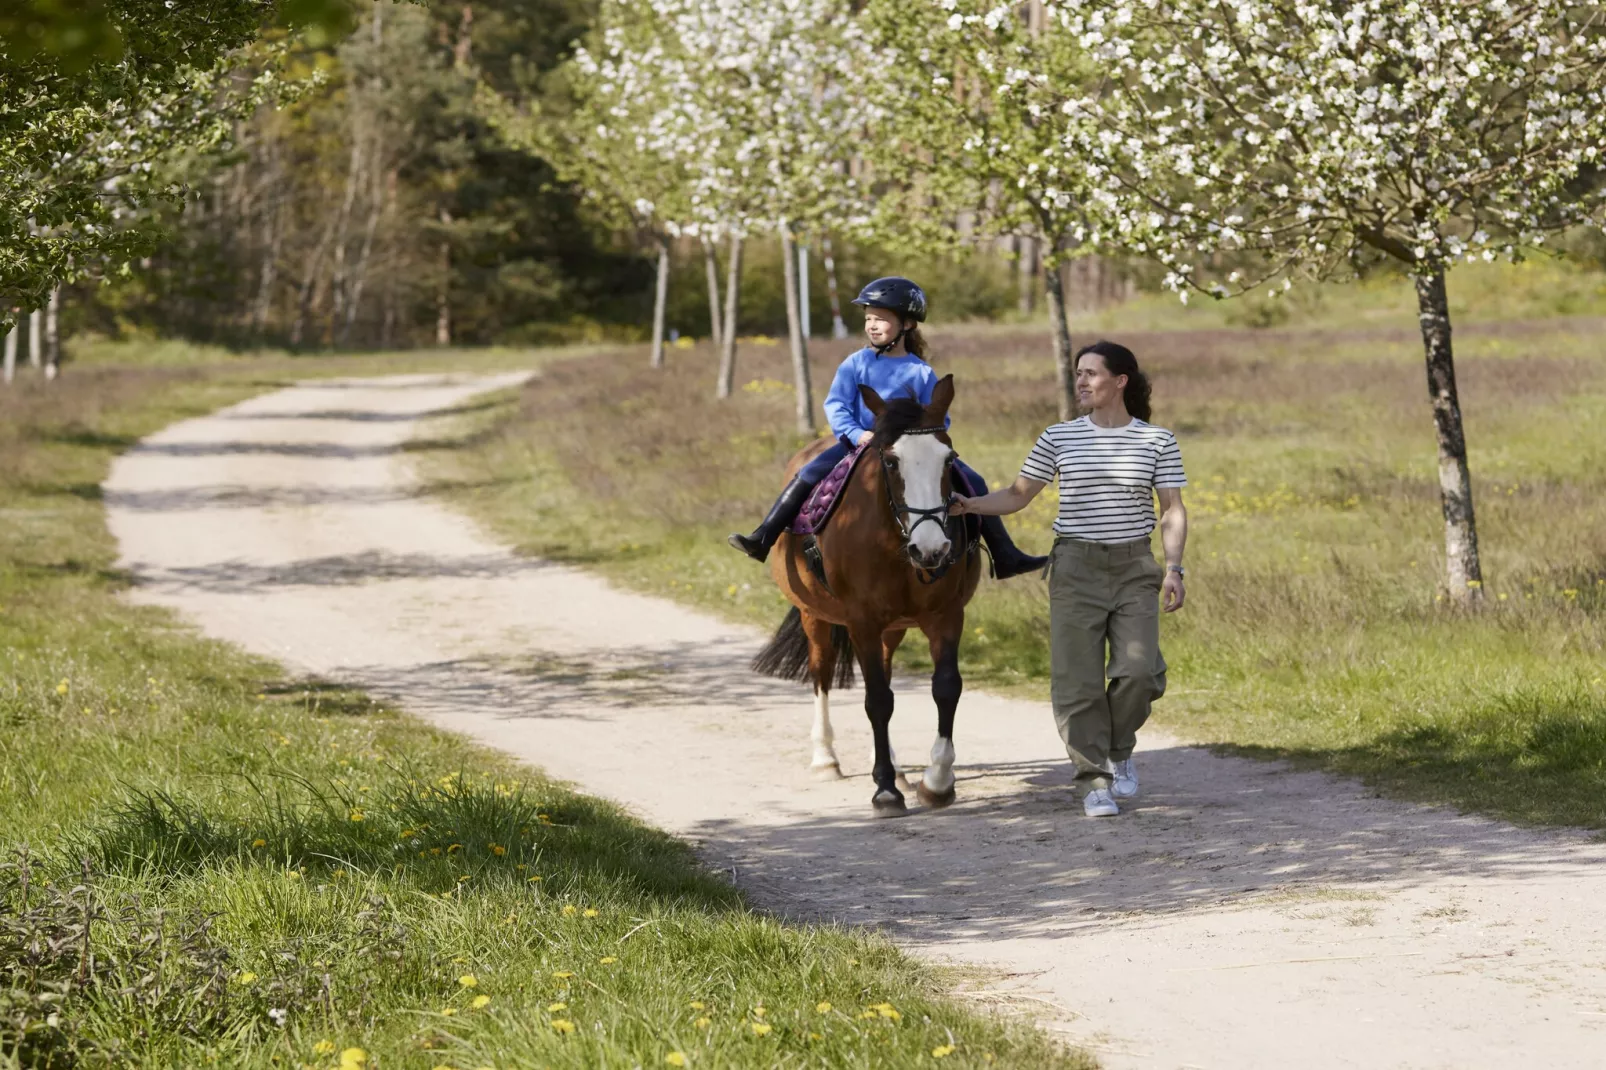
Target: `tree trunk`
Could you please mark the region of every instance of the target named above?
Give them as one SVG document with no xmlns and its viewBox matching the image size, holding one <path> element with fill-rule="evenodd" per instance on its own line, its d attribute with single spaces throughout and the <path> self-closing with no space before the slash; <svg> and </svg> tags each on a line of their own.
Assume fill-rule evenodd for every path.
<svg viewBox="0 0 1606 1070">
<path fill-rule="evenodd" d="M 8 385 L 14 380 L 19 327 L 15 322 L 5 335 L 3 357 L 3 382 Z"/>
<path fill-rule="evenodd" d="M 664 340 L 666 311 L 670 265 L 670 250 L 668 241 L 660 235 L 657 239 L 658 250 L 656 286 L 652 328 L 652 340 L 650 360 L 650 366 L 655 369 L 661 369 L 664 365 Z"/>
<path fill-rule="evenodd" d="M 842 317 L 838 286 L 831 239 L 827 236 L 822 239 L 823 264 L 826 272 L 827 289 L 832 318 L 832 339 L 837 340 L 846 338 L 848 332 Z"/>
<path fill-rule="evenodd" d="M 1454 374 L 1452 340 L 1444 274 L 1442 266 L 1431 274 L 1414 277 L 1419 303 L 1419 320 L 1424 343 L 1429 394 L 1434 416 L 1437 444 L 1440 493 L 1445 526 L 1447 582 L 1450 601 L 1461 604 L 1482 602 L 1482 578 L 1464 430 Z"/>
<path fill-rule="evenodd" d="M 351 293 L 340 338 L 340 345 L 346 346 L 358 316 L 376 233 L 382 213 L 387 202 L 385 191 L 387 184 L 394 185 L 395 173 L 394 168 L 389 176 L 381 177 L 377 170 L 362 242 L 352 279 Z M 376 142 L 375 160 L 376 164 L 380 155 L 379 148 Z"/>
<path fill-rule="evenodd" d="M 802 336 L 806 341 L 811 336 L 809 260 L 807 245 L 799 244 L 797 250 L 798 295 L 800 314 L 800 327 Z"/>
<path fill-rule="evenodd" d="M 794 374 L 796 411 L 796 426 L 799 433 L 812 436 L 817 431 L 813 413 L 812 388 L 806 341 L 802 328 L 799 283 L 793 237 L 788 222 L 783 218 L 779 223 L 789 336 Z"/>
<path fill-rule="evenodd" d="M 59 373 L 60 358 L 59 318 L 61 287 L 58 283 L 51 291 L 46 308 L 44 331 L 44 372 L 46 380 L 54 380 Z"/>
<path fill-rule="evenodd" d="M 1045 271 L 1045 289 L 1051 317 L 1056 370 L 1059 418 L 1064 422 L 1076 416 L 1075 373 L 1060 270 L 1055 266 Z"/>
<path fill-rule="evenodd" d="M 44 313 L 42 309 L 34 309 L 29 316 L 29 365 L 37 370 L 42 364 L 42 344 Z"/>
<path fill-rule="evenodd" d="M 727 399 L 732 393 L 735 368 L 742 245 L 742 237 L 733 231 L 728 260 L 725 299 L 725 318 L 716 392 L 716 398 Z"/>
<path fill-rule="evenodd" d="M 315 247 L 308 259 L 298 295 L 296 317 L 292 324 L 289 339 L 292 346 L 301 344 L 307 322 L 312 312 L 313 300 L 321 275 L 323 260 L 334 231 L 332 218 L 326 224 Z"/>
<path fill-rule="evenodd" d="M 1023 316 L 1029 316 L 1035 311 L 1035 302 L 1037 246 L 1034 237 L 1019 234 L 1016 239 L 1018 254 L 1016 262 L 1016 271 L 1018 311 Z"/>
<path fill-rule="evenodd" d="M 719 299 L 717 255 L 712 243 L 704 239 L 703 246 L 705 257 L 706 286 L 708 295 L 712 346 L 717 350 L 721 349 L 723 335 Z"/>
<path fill-rule="evenodd" d="M 443 234 L 439 248 L 437 300 L 437 313 L 435 339 L 437 346 L 444 347 L 449 346 L 452 340 L 450 298 L 451 252 L 450 243 Z M 440 207 L 439 218 L 443 225 L 450 224 L 452 218 L 446 207 Z"/>
</svg>

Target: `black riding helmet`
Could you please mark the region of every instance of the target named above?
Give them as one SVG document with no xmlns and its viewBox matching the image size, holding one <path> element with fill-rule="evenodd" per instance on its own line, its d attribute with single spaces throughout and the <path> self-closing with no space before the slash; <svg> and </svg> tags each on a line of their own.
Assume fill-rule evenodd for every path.
<svg viewBox="0 0 1606 1070">
<path fill-rule="evenodd" d="M 908 278 L 894 276 L 876 279 L 864 287 L 852 303 L 859 306 L 881 308 L 896 312 L 917 322 L 922 322 L 926 319 L 927 298 L 921 287 Z"/>
</svg>

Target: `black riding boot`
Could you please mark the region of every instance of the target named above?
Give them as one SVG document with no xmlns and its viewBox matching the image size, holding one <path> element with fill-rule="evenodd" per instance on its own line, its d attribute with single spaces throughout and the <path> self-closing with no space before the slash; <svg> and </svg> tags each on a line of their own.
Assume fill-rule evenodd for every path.
<svg viewBox="0 0 1606 1070">
<path fill-rule="evenodd" d="M 1027 555 L 1015 545 L 1001 517 L 988 515 L 980 518 L 981 535 L 991 554 L 997 580 L 1002 580 L 1026 573 L 1043 570 L 1049 558 Z"/>
<path fill-rule="evenodd" d="M 794 477 L 783 490 L 765 518 L 750 535 L 732 533 L 727 540 L 730 545 L 760 562 L 765 561 L 770 550 L 781 534 L 793 523 L 816 484 Z"/>
</svg>

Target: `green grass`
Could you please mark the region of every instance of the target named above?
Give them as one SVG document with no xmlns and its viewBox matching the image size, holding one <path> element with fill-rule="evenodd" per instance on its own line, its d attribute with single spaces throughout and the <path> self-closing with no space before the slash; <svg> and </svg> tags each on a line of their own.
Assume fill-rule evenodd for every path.
<svg viewBox="0 0 1606 1070">
<path fill-rule="evenodd" d="M 111 456 L 146 432 L 300 376 L 439 367 L 440 357 L 329 359 L 251 358 L 176 348 L 147 364 L 127 366 L 128 349 L 69 366 L 63 381 L 0 391 L 0 911 L 0 1067 L 352 1067 L 359 1048 L 369 1068 L 662 1066 L 678 1050 L 691 1066 L 908 1066 L 953 1043 L 948 1065 L 1091 1066 L 1020 1023 L 976 1016 L 944 997 L 945 979 L 872 934 L 784 924 L 751 912 L 732 887 L 702 869 L 683 844 L 537 773 L 332 684 L 284 679 L 277 666 L 197 637 L 164 612 L 125 603 L 97 493 Z M 451 355 L 452 367 L 530 364 L 544 354 Z"/>
<path fill-rule="evenodd" d="M 1225 304 L 1187 313 L 1149 298 L 1073 326 L 1083 341 L 1095 330 L 1130 342 L 1156 378 L 1156 421 L 1178 431 L 1190 479 L 1189 606 L 1163 625 L 1173 691 L 1156 709 L 1157 723 L 1190 739 L 1355 775 L 1388 792 L 1526 822 L 1606 828 L 1606 438 L 1606 364 L 1600 319 L 1556 317 L 1558 308 L 1606 312 L 1603 277 L 1536 264 L 1456 272 L 1457 354 L 1487 581 L 1487 609 L 1465 615 L 1442 601 L 1442 550 L 1433 437 L 1409 284 L 1397 279 L 1316 292 L 1285 326 L 1255 330 L 1223 323 Z M 783 462 L 796 447 L 784 350 L 747 346 L 739 358 L 740 392 L 726 404 L 711 400 L 714 355 L 705 348 L 673 351 L 666 373 L 650 375 L 633 354 L 562 363 L 456 430 L 474 432 L 464 448 L 424 451 L 420 458 L 441 492 L 527 552 L 587 565 L 623 583 L 771 628 L 785 608 L 766 573 L 723 545 L 726 532 L 751 527 L 776 490 Z M 956 373 L 955 438 L 960 451 L 995 484 L 1012 478 L 1037 431 L 1055 419 L 1047 338 L 1040 328 L 941 328 L 932 331 L 939 370 Z M 969 682 L 1047 697 L 1045 589 L 1035 578 L 985 586 L 971 608 L 961 664 Z M 1045 550 L 1055 503 L 1049 493 L 1010 523 L 1028 549 Z M 823 383 L 852 343 L 814 344 L 815 383 Z M 924 654 L 911 642 L 901 656 L 918 668 Z"/>
</svg>

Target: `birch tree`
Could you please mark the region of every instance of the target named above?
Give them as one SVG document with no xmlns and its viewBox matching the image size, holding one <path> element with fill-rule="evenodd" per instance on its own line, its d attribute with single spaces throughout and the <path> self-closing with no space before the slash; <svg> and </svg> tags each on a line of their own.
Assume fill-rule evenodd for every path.
<svg viewBox="0 0 1606 1070">
<path fill-rule="evenodd" d="M 1084 170 L 1061 150 L 1068 134 L 1079 128 L 1080 117 L 1065 114 L 1063 103 L 1081 95 L 1092 73 L 1084 47 L 1058 20 L 1039 21 L 1042 9 L 1032 3 L 999 4 L 988 0 L 916 0 L 917 18 L 901 0 L 872 0 L 866 12 L 877 38 L 893 55 L 877 70 L 889 96 L 899 101 L 900 117 L 877 142 L 872 159 L 894 188 L 878 208 L 877 227 L 885 236 L 930 246 L 953 245 L 962 239 L 953 222 L 963 214 L 971 221 L 970 238 L 1019 235 L 1032 242 L 1041 258 L 1052 324 L 1058 406 L 1062 420 L 1076 412 L 1071 341 L 1059 266 L 1083 250 L 1092 239 L 1085 209 L 1091 186 Z M 1029 285 L 1030 269 L 1023 259 L 1023 285 Z"/>
<path fill-rule="evenodd" d="M 1457 262 L 1517 257 L 1601 211 L 1601 188 L 1593 181 L 1606 147 L 1606 8 L 1554 0 L 1350 0 L 1326 5 L 1297 0 L 1067 0 L 1049 5 L 1050 16 L 1089 50 L 1108 73 L 1100 92 L 1063 103 L 1070 126 L 1055 159 L 1095 178 L 1103 217 L 1125 244 L 1164 263 L 1170 288 L 1220 295 L 1292 283 L 1293 277 L 1342 278 L 1373 258 L 1393 260 L 1414 279 L 1437 448 L 1449 597 L 1460 604 L 1481 599 L 1482 580 L 1470 475 L 1453 359 L 1446 276 Z M 1225 278 L 1210 278 L 1199 265 L 1219 252 L 1247 265 Z"/>
</svg>

